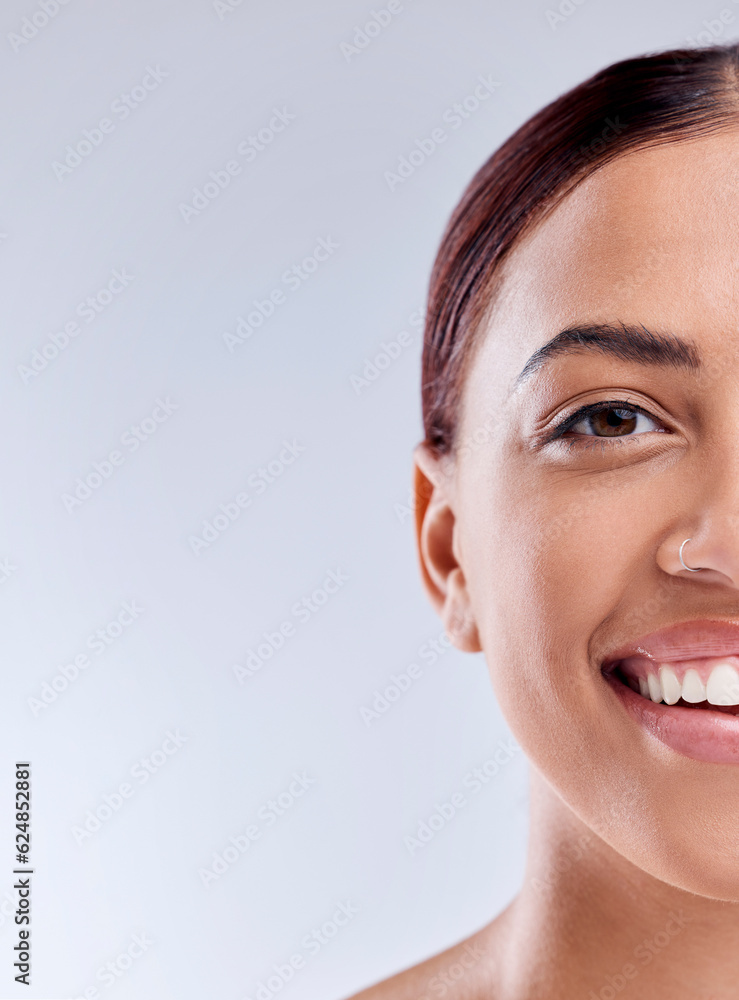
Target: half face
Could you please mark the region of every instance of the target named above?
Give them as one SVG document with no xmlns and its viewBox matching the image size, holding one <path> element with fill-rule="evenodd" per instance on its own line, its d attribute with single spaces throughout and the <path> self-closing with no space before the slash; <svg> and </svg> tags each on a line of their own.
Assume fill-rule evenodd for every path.
<svg viewBox="0 0 739 1000">
<path fill-rule="evenodd" d="M 457 453 L 450 484 L 455 558 L 459 564 L 457 607 L 473 617 L 501 706 L 526 754 L 578 816 L 621 854 L 658 878 L 703 895 L 739 901 L 739 132 L 727 130 L 706 138 L 629 153 L 591 176 L 517 245 L 504 266 L 502 285 L 466 378 Z"/>
</svg>

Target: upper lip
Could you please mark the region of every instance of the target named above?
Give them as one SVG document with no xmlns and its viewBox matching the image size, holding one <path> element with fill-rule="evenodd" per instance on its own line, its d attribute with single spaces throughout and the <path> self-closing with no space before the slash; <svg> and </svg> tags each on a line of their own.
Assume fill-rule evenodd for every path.
<svg viewBox="0 0 739 1000">
<path fill-rule="evenodd" d="M 618 661 L 634 656 L 640 656 L 659 662 L 670 662 L 720 656 L 739 655 L 739 621 L 715 620 L 704 619 L 676 623 L 662 628 L 623 645 L 608 654 L 603 661 L 603 668 L 615 666 Z"/>
</svg>

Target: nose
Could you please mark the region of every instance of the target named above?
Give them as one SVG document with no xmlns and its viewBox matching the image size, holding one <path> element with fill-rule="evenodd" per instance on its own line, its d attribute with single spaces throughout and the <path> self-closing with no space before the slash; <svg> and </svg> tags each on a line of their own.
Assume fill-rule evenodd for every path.
<svg viewBox="0 0 739 1000">
<path fill-rule="evenodd" d="M 661 569 L 671 575 L 688 579 L 700 584 L 719 585 L 739 589 L 739 434 L 736 420 L 724 413 L 723 420 L 718 419 L 706 428 L 706 446 L 693 455 L 694 466 L 682 473 L 685 478 L 675 490 L 677 514 L 673 513 L 673 524 L 657 553 L 657 562 Z"/>
<path fill-rule="evenodd" d="M 703 584 L 722 584 L 739 590 L 739 497 L 737 503 L 737 512 L 727 511 L 721 514 L 715 510 L 697 526 L 686 521 L 688 528 L 671 534 L 660 547 L 657 554 L 657 562 L 661 569 L 671 575 L 689 578 Z"/>
</svg>

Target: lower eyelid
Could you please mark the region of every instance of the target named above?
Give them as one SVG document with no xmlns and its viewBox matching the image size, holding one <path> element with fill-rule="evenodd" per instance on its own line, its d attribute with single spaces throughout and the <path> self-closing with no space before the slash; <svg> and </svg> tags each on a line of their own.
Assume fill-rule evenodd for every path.
<svg viewBox="0 0 739 1000">
<path fill-rule="evenodd" d="M 664 430 L 662 426 L 643 428 L 639 429 L 639 418 L 643 418 L 653 424 L 658 425 L 660 422 L 654 417 L 640 410 L 631 410 L 632 413 L 636 413 L 637 417 L 637 426 L 631 434 L 625 435 L 613 435 L 614 438 L 622 437 L 622 438 L 638 436 L 643 433 L 652 432 L 656 430 Z M 593 413 L 588 414 L 577 421 L 566 430 L 572 431 L 580 424 L 586 423 L 590 417 L 600 411 L 593 411 Z M 583 432 L 577 432 L 590 437 L 602 437 L 602 439 L 608 439 L 611 437 L 607 435 L 586 434 Z M 616 408 L 607 407 L 603 409 L 614 409 Z"/>
<path fill-rule="evenodd" d="M 586 439 L 612 442 L 641 437 L 650 432 L 669 432 L 668 428 L 654 415 L 632 403 L 630 404 L 625 401 L 614 400 L 601 402 L 594 408 L 579 416 L 576 413 L 565 419 L 551 434 L 549 441 L 564 440 L 574 442 L 577 438 L 565 437 L 573 432 L 581 439 Z M 597 413 L 611 409 L 620 409 L 627 410 L 645 418 L 657 426 L 625 435 L 603 435 L 591 434 L 575 431 L 575 427 Z"/>
</svg>

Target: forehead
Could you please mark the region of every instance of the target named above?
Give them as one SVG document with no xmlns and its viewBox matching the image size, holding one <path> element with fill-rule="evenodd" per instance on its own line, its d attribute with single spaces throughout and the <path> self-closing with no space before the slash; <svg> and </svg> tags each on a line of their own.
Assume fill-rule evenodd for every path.
<svg viewBox="0 0 739 1000">
<path fill-rule="evenodd" d="M 649 328 L 685 335 L 709 351 L 739 347 L 739 130 L 724 130 L 706 138 L 663 145 L 626 154 L 595 172 L 570 194 L 513 249 L 502 269 L 502 278 L 475 369 L 482 365 L 506 393 L 531 354 L 564 328 L 590 322 L 642 323 Z"/>
</svg>

